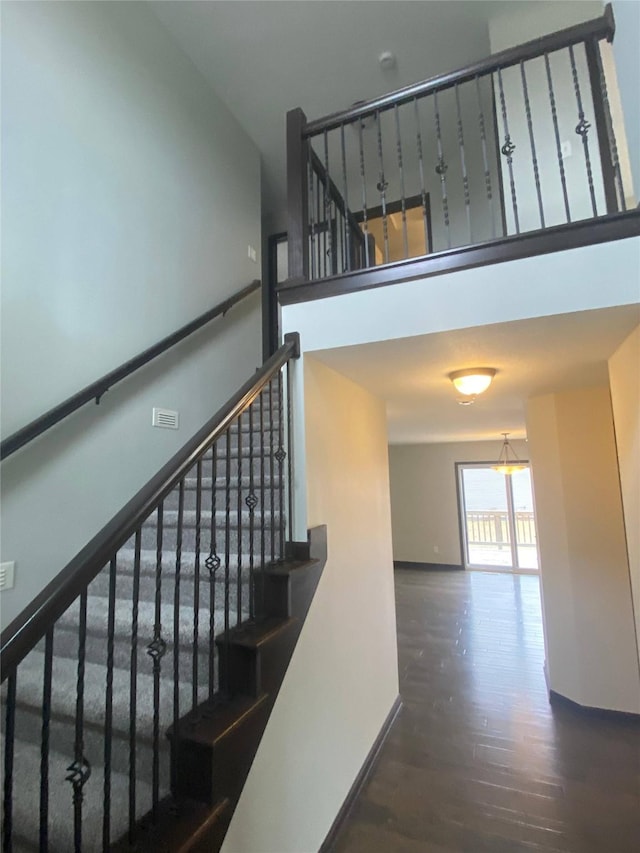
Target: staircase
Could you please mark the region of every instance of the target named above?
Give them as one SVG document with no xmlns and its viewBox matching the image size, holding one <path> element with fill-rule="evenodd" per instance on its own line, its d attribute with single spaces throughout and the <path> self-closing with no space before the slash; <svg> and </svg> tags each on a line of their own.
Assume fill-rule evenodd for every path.
<svg viewBox="0 0 640 853">
<path fill-rule="evenodd" d="M 6 737 L 3 834 L 5 851 L 83 851 L 118 850 L 181 851 L 219 848 L 252 761 L 319 578 L 323 562 L 313 557 L 309 544 L 286 543 L 284 419 L 282 415 L 282 381 L 279 369 L 226 425 L 146 517 L 67 607 L 45 630 L 2 687 Z"/>
</svg>

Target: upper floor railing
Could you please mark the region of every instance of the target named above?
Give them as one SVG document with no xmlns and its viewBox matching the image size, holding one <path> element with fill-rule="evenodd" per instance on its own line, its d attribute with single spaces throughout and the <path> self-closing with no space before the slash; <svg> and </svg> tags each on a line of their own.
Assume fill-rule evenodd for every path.
<svg viewBox="0 0 640 853">
<path fill-rule="evenodd" d="M 288 279 L 280 289 L 281 299 L 290 301 L 397 281 L 514 256 L 610 239 L 630 233 L 640 233 L 638 211 L 624 215 L 633 194 L 622 157 L 627 154 L 611 107 L 615 89 L 610 43 L 615 29 L 610 5 L 603 16 L 498 53 L 474 64 L 310 122 L 299 108 L 287 116 L 288 197 L 289 217 Z M 528 249 L 504 250 L 526 237 Z M 603 226 L 596 235 L 586 231 L 595 221 Z M 533 237 L 542 238 L 537 249 L 531 249 Z"/>
</svg>

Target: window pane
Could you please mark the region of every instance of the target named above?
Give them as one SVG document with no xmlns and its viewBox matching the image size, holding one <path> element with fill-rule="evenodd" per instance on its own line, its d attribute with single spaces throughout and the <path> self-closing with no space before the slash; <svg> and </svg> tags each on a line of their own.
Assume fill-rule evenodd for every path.
<svg viewBox="0 0 640 853">
<path fill-rule="evenodd" d="M 462 468 L 468 555 L 467 562 L 471 565 L 478 565 L 508 567 L 512 565 L 512 555 L 510 541 L 508 515 L 508 503 L 505 476 L 488 467 Z"/>
<path fill-rule="evenodd" d="M 519 568 L 538 569 L 538 560 L 536 542 L 536 534 L 531 483 L 530 468 L 511 474 L 511 480 L 513 497 L 515 533 Z"/>
</svg>

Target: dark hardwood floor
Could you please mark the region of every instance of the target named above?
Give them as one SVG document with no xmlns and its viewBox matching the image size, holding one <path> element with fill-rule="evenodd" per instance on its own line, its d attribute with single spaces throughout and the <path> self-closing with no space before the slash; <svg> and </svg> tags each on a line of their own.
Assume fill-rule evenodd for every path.
<svg viewBox="0 0 640 853">
<path fill-rule="evenodd" d="M 337 853 L 510 853 L 517 851 L 570 851 L 574 853 L 640 853 L 640 725 L 636 719 L 597 719 L 571 707 L 550 706 L 543 672 L 544 652 L 537 576 L 472 572 L 425 572 L 396 570 L 400 689 L 404 704 L 376 764 L 333 849 Z"/>
</svg>

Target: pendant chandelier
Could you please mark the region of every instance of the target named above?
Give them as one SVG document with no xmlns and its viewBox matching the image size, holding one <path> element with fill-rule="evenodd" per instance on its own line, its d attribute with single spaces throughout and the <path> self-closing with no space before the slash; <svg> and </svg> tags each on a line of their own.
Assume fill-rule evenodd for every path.
<svg viewBox="0 0 640 853">
<path fill-rule="evenodd" d="M 509 476 L 514 473 L 525 469 L 527 465 L 521 462 L 512 447 L 508 439 L 509 433 L 502 433 L 504 439 L 501 451 L 497 463 L 491 466 L 493 470 Z"/>
</svg>

